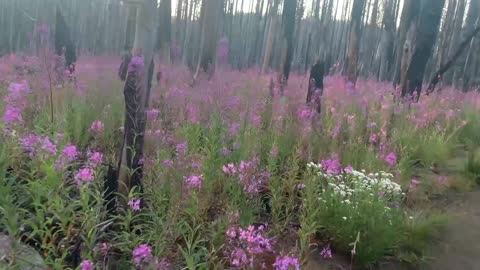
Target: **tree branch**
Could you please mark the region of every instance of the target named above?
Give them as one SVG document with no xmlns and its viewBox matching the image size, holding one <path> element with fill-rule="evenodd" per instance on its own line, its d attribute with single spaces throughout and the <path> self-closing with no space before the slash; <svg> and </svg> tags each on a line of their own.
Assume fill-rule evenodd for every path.
<svg viewBox="0 0 480 270">
<path fill-rule="evenodd" d="M 436 86 L 440 80 L 441 76 L 452 67 L 454 62 L 455 62 L 465 49 L 471 41 L 480 31 L 480 26 L 477 21 L 476 27 L 461 43 L 456 51 L 445 64 L 441 66 L 439 70 L 436 72 L 434 76 L 430 82 L 428 87 L 427 90 L 427 94 L 433 92 Z"/>
</svg>

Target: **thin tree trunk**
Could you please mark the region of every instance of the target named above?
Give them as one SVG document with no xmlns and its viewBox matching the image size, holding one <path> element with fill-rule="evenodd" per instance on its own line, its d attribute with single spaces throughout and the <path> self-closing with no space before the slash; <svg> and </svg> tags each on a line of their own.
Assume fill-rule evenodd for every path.
<svg viewBox="0 0 480 270">
<path fill-rule="evenodd" d="M 358 71 L 358 62 L 359 56 L 360 44 L 362 25 L 362 16 L 365 6 L 366 0 L 354 0 L 352 9 L 351 18 L 350 36 L 348 52 L 347 69 L 347 81 L 355 84 L 357 79 Z"/>
<path fill-rule="evenodd" d="M 118 183 L 117 187 L 120 195 L 120 202 L 122 207 L 126 207 L 129 193 L 132 188 L 137 188 L 141 194 L 143 191 L 142 179 L 143 175 L 143 155 L 144 137 L 146 122 L 145 110 L 148 106 L 152 76 L 153 76 L 153 55 L 155 39 L 156 21 L 156 8 L 157 4 L 156 0 L 144 0 L 140 5 L 137 11 L 133 55 L 132 59 L 130 63 L 124 89 L 126 109 L 124 132 L 124 142 L 122 148 L 118 171 Z"/>
<path fill-rule="evenodd" d="M 282 55 L 282 71 L 280 81 L 283 85 L 288 80 L 291 68 L 291 64 L 293 55 L 293 46 L 294 48 L 293 40 L 295 25 L 295 16 L 296 12 L 297 0 L 285 0 L 284 2 L 282 23 L 283 33 L 282 44 L 283 42 Z"/>
</svg>

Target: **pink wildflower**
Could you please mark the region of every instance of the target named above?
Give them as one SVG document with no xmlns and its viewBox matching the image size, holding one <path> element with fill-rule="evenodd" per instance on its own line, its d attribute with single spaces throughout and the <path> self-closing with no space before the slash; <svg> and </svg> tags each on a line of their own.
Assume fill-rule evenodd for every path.
<svg viewBox="0 0 480 270">
<path fill-rule="evenodd" d="M 102 132 L 103 132 L 104 126 L 103 122 L 101 120 L 97 120 L 92 123 L 90 128 L 90 132 L 94 134 L 98 134 Z"/>
<path fill-rule="evenodd" d="M 300 270 L 300 265 L 298 260 L 299 259 L 294 257 L 288 256 L 285 256 L 281 257 L 276 257 L 275 263 L 273 265 L 274 269 L 277 270 Z"/>
<path fill-rule="evenodd" d="M 141 202 L 141 200 L 139 199 L 130 199 L 128 203 L 128 204 L 133 212 L 137 212 L 141 210 L 140 206 Z"/>
<path fill-rule="evenodd" d="M 322 169 L 327 173 L 330 174 L 337 175 L 341 173 L 342 169 L 342 167 L 338 159 L 334 158 L 333 159 L 323 160 L 321 162 Z"/>
<path fill-rule="evenodd" d="M 62 152 L 62 156 L 69 162 L 75 161 L 77 159 L 78 155 L 79 154 L 75 145 L 69 145 L 65 146 Z"/>
<path fill-rule="evenodd" d="M 234 175 L 237 171 L 234 164 L 230 163 L 225 166 L 224 165 L 222 169 L 224 173 Z"/>
<path fill-rule="evenodd" d="M 93 168 L 95 168 L 102 164 L 103 158 L 103 154 L 99 152 L 92 152 L 94 153 L 90 153 L 89 156 L 88 164 Z"/>
<path fill-rule="evenodd" d="M 168 159 L 166 161 L 165 159 L 162 163 L 165 167 L 169 167 L 169 168 L 173 167 L 173 161 Z"/>
<path fill-rule="evenodd" d="M 391 166 L 394 166 L 397 162 L 397 158 L 395 154 L 396 153 L 390 152 L 385 158 L 384 160 Z"/>
<path fill-rule="evenodd" d="M 422 182 L 416 179 L 411 179 L 411 184 L 414 186 L 416 186 L 420 184 Z"/>
<path fill-rule="evenodd" d="M 188 177 L 184 177 L 185 183 L 188 188 L 195 188 L 200 189 L 203 181 L 202 176 L 192 175 Z"/>
<path fill-rule="evenodd" d="M 107 243 L 106 242 L 102 242 L 100 245 L 100 250 L 103 255 L 106 255 L 108 253 L 109 247 Z"/>
<path fill-rule="evenodd" d="M 304 184 L 300 183 L 302 184 L 297 184 L 296 187 L 296 189 L 301 190 L 305 188 L 305 184 Z"/>
<path fill-rule="evenodd" d="M 187 152 L 187 143 L 185 142 L 181 143 L 180 143 L 176 145 L 176 149 L 177 155 L 185 155 Z"/>
<path fill-rule="evenodd" d="M 157 118 L 159 114 L 159 110 L 155 109 L 151 109 L 146 111 L 147 120 L 150 121 L 155 121 Z"/>
<path fill-rule="evenodd" d="M 152 250 L 150 246 L 146 244 L 142 244 L 133 250 L 132 255 L 133 258 L 132 259 L 134 263 L 138 266 L 139 266 L 143 263 L 148 262 L 152 257 Z"/>
<path fill-rule="evenodd" d="M 330 246 L 331 245 L 327 245 L 327 246 L 323 248 L 320 254 L 323 258 L 332 258 L 332 252 Z"/>
<path fill-rule="evenodd" d="M 94 265 L 92 261 L 88 260 L 83 260 L 81 264 L 80 265 L 80 269 L 83 270 L 94 270 Z"/>
<path fill-rule="evenodd" d="M 92 169 L 90 168 L 83 168 L 76 174 L 75 178 L 78 184 L 80 185 L 84 183 L 93 181 L 94 179 L 94 173 Z"/>
</svg>

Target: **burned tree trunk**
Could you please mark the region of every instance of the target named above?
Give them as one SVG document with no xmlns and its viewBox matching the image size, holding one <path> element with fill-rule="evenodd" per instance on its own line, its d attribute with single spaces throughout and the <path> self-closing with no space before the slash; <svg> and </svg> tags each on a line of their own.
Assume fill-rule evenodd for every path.
<svg viewBox="0 0 480 270">
<path fill-rule="evenodd" d="M 132 57 L 128 66 L 124 92 L 126 110 L 124 130 L 124 140 L 121 152 L 121 157 L 119 161 L 118 178 L 118 191 L 121 196 L 120 201 L 122 206 L 126 207 L 126 201 L 122 200 L 126 198 L 132 188 L 136 187 L 141 194 L 143 191 L 142 179 L 143 175 L 143 150 L 146 121 L 145 109 L 148 105 L 149 96 L 153 72 L 153 56 L 155 29 L 156 22 L 155 18 L 156 12 L 156 0 L 143 0 L 137 10 L 135 38 L 132 53 Z"/>
<path fill-rule="evenodd" d="M 402 96 L 408 95 L 413 96 L 415 92 L 417 92 L 416 99 L 420 97 L 425 70 L 427 62 L 431 56 L 438 32 L 445 0 L 424 0 L 423 3 L 419 19 L 415 37 L 416 37 L 415 48 L 406 73 L 406 82 L 403 86 L 402 92 Z"/>
<path fill-rule="evenodd" d="M 162 0 L 159 7 L 158 12 L 158 18 L 157 37 L 156 48 L 159 52 L 162 60 L 169 64 L 171 59 L 170 58 L 171 33 L 171 0 Z M 177 28 L 179 27 L 177 24 Z"/>
<path fill-rule="evenodd" d="M 279 3 L 279 0 L 274 0 L 271 8 L 269 13 L 268 26 L 266 27 L 267 31 L 265 44 L 264 49 L 264 54 L 262 66 L 261 71 L 262 74 L 266 71 L 270 64 L 271 59 L 273 52 L 273 45 L 275 37 L 276 30 L 278 22 L 277 15 Z"/>
<path fill-rule="evenodd" d="M 415 27 L 418 16 L 420 10 L 421 4 L 419 0 L 404 0 L 400 24 L 397 37 L 395 49 L 395 55 L 394 70 L 393 79 L 394 85 L 401 84 L 402 78 L 402 72 L 406 74 L 406 69 L 402 69 L 402 61 L 410 63 L 409 59 L 404 59 L 411 54 L 412 49 L 410 45 L 414 40 L 407 40 L 408 35 L 410 31 L 410 37 L 412 37 L 415 31 Z M 404 67 L 409 64 L 404 64 L 403 67 Z"/>
<path fill-rule="evenodd" d="M 69 29 L 59 7 L 57 7 L 56 12 L 56 16 L 55 39 L 55 46 L 56 54 L 60 56 L 65 56 L 65 65 L 69 70 L 72 74 L 74 72 L 76 59 L 76 52 L 74 42 L 72 41 Z"/>
<path fill-rule="evenodd" d="M 381 82 L 387 80 L 387 75 L 391 73 L 391 69 L 393 64 L 394 34 L 395 29 L 394 10 L 393 0 L 387 0 L 385 7 L 384 13 L 383 24 L 384 28 L 382 34 L 379 56 L 379 73 L 378 78 Z"/>
<path fill-rule="evenodd" d="M 283 35 L 282 40 L 282 62 L 280 80 L 281 84 L 283 84 L 288 80 L 290 72 L 294 46 L 293 43 L 293 37 L 295 26 L 295 16 L 297 4 L 297 0 L 285 0 L 284 2 L 282 22 Z"/>
<path fill-rule="evenodd" d="M 348 50 L 347 61 L 347 70 L 346 68 L 347 81 L 355 84 L 357 79 L 357 67 L 359 56 L 360 44 L 362 25 L 362 17 L 366 2 L 366 0 L 354 0 L 352 10 L 351 16 L 350 31 L 350 37 Z"/>
<path fill-rule="evenodd" d="M 318 60 L 311 70 L 308 87 L 307 94 L 306 102 L 308 106 L 313 107 L 319 115 L 321 112 L 321 98 L 323 94 L 323 79 L 325 70 L 324 63 Z"/>
<path fill-rule="evenodd" d="M 218 20 L 220 13 L 223 9 L 223 2 L 220 0 L 203 0 L 201 10 L 201 34 L 200 55 L 198 64 L 197 69 L 193 78 L 197 78 L 200 68 L 204 71 L 208 73 L 210 78 L 212 76 L 215 70 L 215 63 L 216 49 L 218 33 Z"/>
</svg>

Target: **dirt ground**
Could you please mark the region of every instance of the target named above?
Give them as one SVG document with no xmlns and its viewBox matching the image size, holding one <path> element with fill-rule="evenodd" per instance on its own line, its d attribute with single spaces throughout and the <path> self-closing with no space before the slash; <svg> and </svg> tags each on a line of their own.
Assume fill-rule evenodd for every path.
<svg viewBox="0 0 480 270">
<path fill-rule="evenodd" d="M 408 267 L 395 264 L 383 264 L 377 268 L 380 270 L 480 270 L 480 191 L 476 191 L 463 194 L 451 201 L 445 207 L 445 211 L 449 218 L 449 222 L 444 235 L 439 243 L 432 248 L 431 258 L 426 265 L 419 267 Z M 318 252 L 312 252 L 311 258 L 303 268 L 307 270 L 351 270 L 349 263 L 342 259 L 333 259 L 326 260 L 321 258 Z"/>
</svg>

